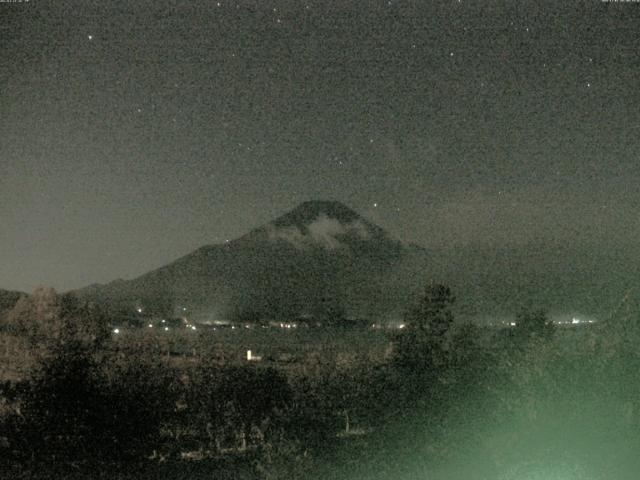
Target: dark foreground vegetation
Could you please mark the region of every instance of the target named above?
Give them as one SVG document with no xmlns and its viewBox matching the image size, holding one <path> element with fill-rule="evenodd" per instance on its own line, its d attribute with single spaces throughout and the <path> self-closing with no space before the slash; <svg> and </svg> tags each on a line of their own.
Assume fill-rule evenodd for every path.
<svg viewBox="0 0 640 480">
<path fill-rule="evenodd" d="M 186 362 L 173 362 L 163 346 L 149 337 L 127 347 L 114 344 L 108 319 L 92 306 L 46 291 L 24 298 L 1 320 L 5 360 L 19 350 L 27 352 L 19 360 L 31 363 L 27 377 L 5 378 L 0 385 L 0 477 L 10 479 L 213 479 L 339 479 L 637 479 L 640 442 L 640 324 L 632 308 L 598 324 L 555 329 L 542 311 L 522 310 L 513 328 L 491 329 L 455 324 L 451 308 L 455 299 L 445 286 L 428 286 L 419 302 L 408 310 L 405 328 L 389 336 L 389 356 L 378 361 L 363 352 L 339 359 L 316 355 L 283 365 L 261 362 L 232 362 L 206 351 Z"/>
</svg>

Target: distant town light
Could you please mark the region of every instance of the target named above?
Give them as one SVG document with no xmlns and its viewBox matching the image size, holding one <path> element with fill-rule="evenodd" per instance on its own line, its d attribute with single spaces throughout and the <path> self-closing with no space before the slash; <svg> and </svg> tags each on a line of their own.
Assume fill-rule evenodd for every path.
<svg viewBox="0 0 640 480">
<path fill-rule="evenodd" d="M 148 327 L 151 328 L 154 326 L 151 324 L 149 324 Z"/>
<path fill-rule="evenodd" d="M 161 320 L 162 323 L 166 323 L 166 320 L 164 319 Z"/>
<path fill-rule="evenodd" d="M 164 331 L 169 331 L 169 327 L 164 327 Z"/>
<path fill-rule="evenodd" d="M 403 329 L 407 326 L 404 324 L 400 324 L 398 328 Z"/>
<path fill-rule="evenodd" d="M 113 331 L 113 333 L 118 334 L 120 333 L 120 330 L 117 328 L 116 327 Z"/>
<path fill-rule="evenodd" d="M 196 326 L 191 326 L 191 329 L 195 331 L 196 330 Z"/>
<path fill-rule="evenodd" d="M 142 313 L 143 309 L 140 307 L 139 307 L 136 309 L 138 313 Z"/>
<path fill-rule="evenodd" d="M 247 361 L 256 361 L 258 362 L 262 360 L 262 357 L 260 356 L 253 355 L 252 350 L 247 350 L 247 357 L 246 355 Z"/>
<path fill-rule="evenodd" d="M 510 322 L 509 325 L 513 327 L 517 326 L 516 325 L 516 322 Z"/>
</svg>

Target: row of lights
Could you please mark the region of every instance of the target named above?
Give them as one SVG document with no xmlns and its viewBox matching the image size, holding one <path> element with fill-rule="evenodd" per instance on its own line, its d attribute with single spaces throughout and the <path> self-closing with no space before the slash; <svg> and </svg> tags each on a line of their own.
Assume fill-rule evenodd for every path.
<svg viewBox="0 0 640 480">
<path fill-rule="evenodd" d="M 194 325 L 191 325 L 187 327 L 192 331 L 196 331 L 197 329 L 198 328 Z M 121 331 L 119 328 L 112 329 L 114 334 L 118 334 L 122 332 Z M 168 331 L 171 329 L 167 326 L 166 326 L 162 328 L 164 331 Z M 153 328 L 153 324 L 148 324 L 148 328 Z"/>
<path fill-rule="evenodd" d="M 288 323 L 281 323 L 279 324 L 280 328 L 287 328 L 285 329 L 297 328 L 297 324 L 293 323 L 294 324 Z"/>
</svg>

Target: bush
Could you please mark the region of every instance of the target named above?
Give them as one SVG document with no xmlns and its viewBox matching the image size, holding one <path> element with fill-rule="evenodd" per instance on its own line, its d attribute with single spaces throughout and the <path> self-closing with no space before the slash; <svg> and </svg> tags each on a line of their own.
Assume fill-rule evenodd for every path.
<svg viewBox="0 0 640 480">
<path fill-rule="evenodd" d="M 34 464 L 61 469 L 121 464 L 142 459 L 160 440 L 160 426 L 163 421 L 168 421 L 174 406 L 170 398 L 166 372 L 144 370 L 134 365 L 111 372 L 110 376 L 106 375 L 104 365 L 78 343 L 68 343 L 52 354 L 22 395 L 21 416 L 12 416 L 7 426 L 9 447 L 15 461 L 25 466 Z"/>
</svg>

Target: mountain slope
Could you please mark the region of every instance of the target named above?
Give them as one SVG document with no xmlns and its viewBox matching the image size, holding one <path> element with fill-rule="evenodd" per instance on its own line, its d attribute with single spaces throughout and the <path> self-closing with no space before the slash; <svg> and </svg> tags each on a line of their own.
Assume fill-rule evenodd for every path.
<svg viewBox="0 0 640 480">
<path fill-rule="evenodd" d="M 406 304 L 409 295 L 416 285 L 416 276 L 403 274 L 400 278 L 393 272 L 406 271 L 406 263 L 417 265 L 426 257 L 426 252 L 418 248 L 405 245 L 339 202 L 325 201 L 312 201 L 304 203 L 282 216 L 227 244 L 205 246 L 168 265 L 129 281 L 118 281 L 105 285 L 95 285 L 78 291 L 80 296 L 126 309 L 138 304 L 166 315 L 185 307 L 202 320 L 221 318 L 288 318 L 305 314 L 323 318 L 351 316 L 397 315 Z"/>
<path fill-rule="evenodd" d="M 386 318 L 399 319 L 412 298 L 428 280 L 449 285 L 457 297 L 456 312 L 457 318 L 511 318 L 524 305 L 546 308 L 553 316 L 585 316 L 589 318 L 606 318 L 616 309 L 628 290 L 639 286 L 636 259 L 640 254 L 640 248 L 594 248 L 588 245 L 553 245 L 537 243 L 509 246 L 455 246 L 429 250 L 397 240 L 341 203 L 329 201 L 310 201 L 229 243 L 205 246 L 167 265 L 132 280 L 88 287 L 78 292 L 81 296 L 129 311 L 140 304 L 148 311 L 169 315 L 180 313 L 185 306 L 191 315 L 202 320 L 225 319 L 289 318 L 306 314 L 322 317 L 368 317 L 377 321 Z"/>
<path fill-rule="evenodd" d="M 452 287 L 459 300 L 458 307 L 471 317 L 492 316 L 512 317 L 519 308 L 528 305 L 544 308 L 556 318 L 573 316 L 590 318 L 605 319 L 615 311 L 628 291 L 640 292 L 640 271 L 636 260 L 640 255 L 640 249 L 636 247 L 614 248 L 596 248 L 592 245 L 570 244 L 547 244 L 532 242 L 527 244 L 506 246 L 462 246 L 430 250 L 429 274 L 440 279 Z"/>
</svg>

